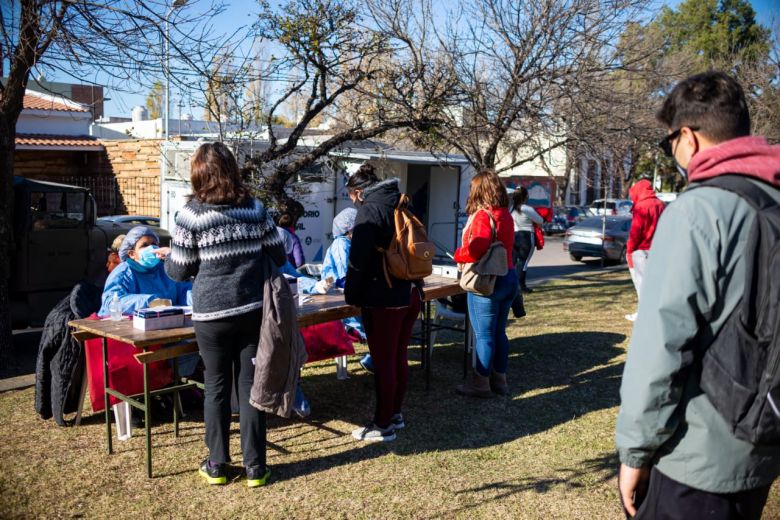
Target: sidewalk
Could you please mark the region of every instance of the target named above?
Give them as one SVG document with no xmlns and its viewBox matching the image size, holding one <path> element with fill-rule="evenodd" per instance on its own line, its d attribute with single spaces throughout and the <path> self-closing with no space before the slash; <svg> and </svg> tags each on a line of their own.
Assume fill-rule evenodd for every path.
<svg viewBox="0 0 780 520">
<path fill-rule="evenodd" d="M 42 328 L 27 328 L 13 331 L 13 337 L 10 351 L 3 354 L 3 363 L 0 367 L 0 392 L 24 388 L 35 385 L 35 370 L 38 348 L 42 331 Z"/>
</svg>

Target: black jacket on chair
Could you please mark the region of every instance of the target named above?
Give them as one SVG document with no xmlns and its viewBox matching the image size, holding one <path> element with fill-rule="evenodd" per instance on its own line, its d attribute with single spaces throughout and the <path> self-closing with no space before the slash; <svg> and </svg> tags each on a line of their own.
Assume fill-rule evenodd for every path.
<svg viewBox="0 0 780 520">
<path fill-rule="evenodd" d="M 43 419 L 54 418 L 58 425 L 65 426 L 64 414 L 75 412 L 78 408 L 82 378 L 85 368 L 85 357 L 82 345 L 71 336 L 67 323 L 72 320 L 85 318 L 98 311 L 101 304 L 102 288 L 86 282 L 81 282 L 74 287 L 71 293 L 57 304 L 46 318 L 37 357 L 36 370 L 35 410 Z"/>
<path fill-rule="evenodd" d="M 392 287 L 387 284 L 384 271 L 383 254 L 378 248 L 387 248 L 395 232 L 394 211 L 400 199 L 399 181 L 396 177 L 374 184 L 363 191 L 364 202 L 358 208 L 351 243 L 345 286 L 345 299 L 348 304 L 363 307 L 383 308 L 404 307 L 409 305 L 410 299 L 411 281 L 401 280 L 389 275 Z"/>
</svg>

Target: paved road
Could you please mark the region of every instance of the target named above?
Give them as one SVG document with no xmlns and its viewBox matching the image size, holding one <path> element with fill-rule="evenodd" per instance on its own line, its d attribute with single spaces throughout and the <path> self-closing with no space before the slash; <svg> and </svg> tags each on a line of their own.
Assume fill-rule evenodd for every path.
<svg viewBox="0 0 780 520">
<path fill-rule="evenodd" d="M 589 259 L 583 262 L 572 261 L 567 253 L 563 251 L 562 236 L 545 237 L 545 247 L 540 251 L 536 250 L 532 257 L 528 268 L 527 281 L 530 286 L 549 280 L 585 272 L 592 272 L 602 270 L 615 270 L 626 269 L 626 266 L 617 266 L 608 264 L 604 267 L 601 266 L 601 260 Z"/>
</svg>

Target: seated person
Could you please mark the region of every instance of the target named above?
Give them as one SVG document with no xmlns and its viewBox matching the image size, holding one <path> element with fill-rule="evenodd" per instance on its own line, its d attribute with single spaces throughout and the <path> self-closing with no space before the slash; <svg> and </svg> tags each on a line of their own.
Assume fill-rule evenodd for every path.
<svg viewBox="0 0 780 520">
<path fill-rule="evenodd" d="M 114 295 L 118 296 L 123 314 L 132 314 L 135 310 L 148 307 L 156 299 L 170 300 L 172 305 L 182 306 L 191 305 L 191 282 L 175 282 L 168 277 L 160 258 L 167 253 L 168 248 L 159 248 L 159 237 L 151 228 L 144 226 L 136 226 L 127 233 L 120 246 L 118 252 L 120 263 L 113 268 L 106 281 L 102 296 L 102 304 L 97 316 L 105 317 L 110 315 L 110 305 Z M 180 375 L 187 377 L 193 373 L 200 356 L 194 353 L 179 358 Z"/>
<path fill-rule="evenodd" d="M 294 215 L 294 211 L 284 209 L 275 219 L 277 226 L 287 231 L 290 235 L 290 247 L 286 249 L 287 258 L 293 267 L 297 269 L 305 263 L 305 259 L 300 239 L 295 232 L 295 228 L 298 220 Z"/>
<path fill-rule="evenodd" d="M 343 288 L 345 282 L 348 264 L 352 232 L 354 228 L 357 211 L 353 206 L 341 211 L 334 219 L 332 227 L 333 242 L 326 252 L 323 262 L 321 274 L 321 280 L 332 278 L 336 287 Z M 348 331 L 353 331 L 362 341 L 366 341 L 366 335 L 359 317 L 350 317 L 342 320 Z M 366 354 L 360 361 L 361 366 L 369 372 L 373 372 L 373 365 L 370 354 Z"/>
<path fill-rule="evenodd" d="M 111 273 L 117 265 L 121 263 L 118 252 L 126 235 L 122 234 L 116 237 L 112 243 L 108 253 L 107 261 L 106 266 L 108 273 Z"/>
<path fill-rule="evenodd" d="M 167 248 L 159 249 L 159 237 L 151 228 L 144 226 L 136 226 L 127 233 L 118 251 L 120 262 L 112 271 L 106 281 L 102 298 L 102 305 L 98 315 L 102 317 L 110 315 L 109 306 L 114 294 L 118 294 L 123 314 L 132 314 L 135 310 L 148 307 L 153 300 L 164 299 L 170 300 L 173 305 L 190 305 L 192 282 L 175 282 L 167 276 L 159 255 L 164 255 Z"/>
</svg>

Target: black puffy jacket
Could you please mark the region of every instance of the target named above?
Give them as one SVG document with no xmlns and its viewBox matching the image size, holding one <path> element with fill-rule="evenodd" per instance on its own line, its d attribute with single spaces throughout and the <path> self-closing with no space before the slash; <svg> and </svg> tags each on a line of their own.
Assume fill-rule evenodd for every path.
<svg viewBox="0 0 780 520">
<path fill-rule="evenodd" d="M 363 191 L 364 202 L 359 206 L 353 230 L 345 286 L 345 299 L 348 304 L 364 307 L 383 308 L 404 307 L 409 305 L 410 299 L 411 282 L 390 276 L 392 287 L 387 284 L 383 263 L 383 254 L 378 248 L 387 248 L 395 232 L 394 211 L 400 198 L 399 181 L 396 177 L 374 184 Z"/>
<path fill-rule="evenodd" d="M 57 304 L 46 318 L 39 347 L 36 368 L 35 410 L 44 420 L 53 417 L 59 426 L 65 426 L 64 414 L 75 412 L 79 406 L 80 389 L 85 366 L 85 357 L 82 345 L 71 336 L 67 323 L 72 320 L 85 318 L 98 311 L 101 303 L 102 288 L 86 282 L 81 282 L 74 287 L 71 293 Z"/>
</svg>

